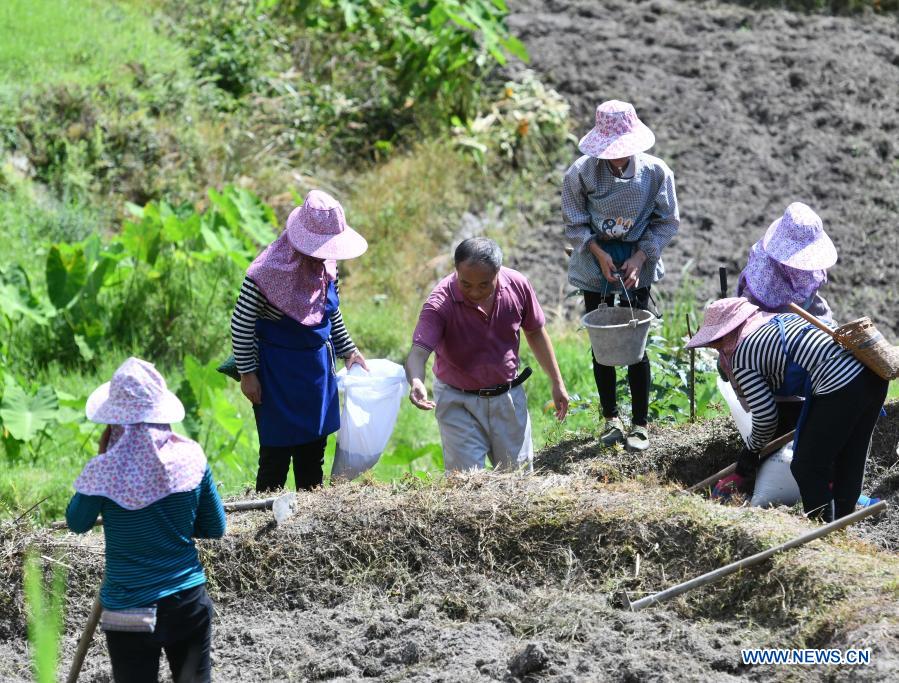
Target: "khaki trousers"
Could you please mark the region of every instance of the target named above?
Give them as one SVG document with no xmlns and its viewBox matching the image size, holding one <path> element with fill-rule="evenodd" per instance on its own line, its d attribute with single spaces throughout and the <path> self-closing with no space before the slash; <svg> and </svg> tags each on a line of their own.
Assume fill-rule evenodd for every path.
<svg viewBox="0 0 899 683">
<path fill-rule="evenodd" d="M 488 458 L 495 469 L 532 471 L 533 450 L 530 419 L 527 407 L 527 399 L 522 384 L 497 397 L 482 397 L 462 392 L 434 378 L 434 397 L 436 404 L 436 416 L 441 436 L 444 458 L 444 467 L 447 472 L 484 468 Z"/>
</svg>

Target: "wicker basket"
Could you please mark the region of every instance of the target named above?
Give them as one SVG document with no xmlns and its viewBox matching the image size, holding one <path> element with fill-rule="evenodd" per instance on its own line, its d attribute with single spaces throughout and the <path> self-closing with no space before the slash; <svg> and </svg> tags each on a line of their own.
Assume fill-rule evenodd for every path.
<svg viewBox="0 0 899 683">
<path fill-rule="evenodd" d="M 884 379 L 889 380 L 899 378 L 899 348 L 888 343 L 867 316 L 838 327 L 834 332 L 834 337 L 843 347 L 852 352 L 857 359 Z"/>
</svg>

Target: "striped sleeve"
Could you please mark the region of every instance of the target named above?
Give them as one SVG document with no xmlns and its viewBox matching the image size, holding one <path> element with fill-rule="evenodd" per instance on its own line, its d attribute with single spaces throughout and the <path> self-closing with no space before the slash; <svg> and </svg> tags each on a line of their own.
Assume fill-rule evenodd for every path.
<svg viewBox="0 0 899 683">
<path fill-rule="evenodd" d="M 225 512 L 220 498 L 213 481 L 211 470 L 207 467 L 200 485 L 200 493 L 195 522 L 193 536 L 199 538 L 219 538 L 224 535 L 226 523 Z"/>
<path fill-rule="evenodd" d="M 255 371 L 258 366 L 258 353 L 255 335 L 255 326 L 256 322 L 267 303 L 264 296 L 252 280 L 244 278 L 231 319 L 231 328 L 232 346 L 237 369 L 240 374 L 247 374 Z"/>
<path fill-rule="evenodd" d="M 734 376 L 745 398 L 751 413 L 752 421 L 752 431 L 749 438 L 748 447 L 750 451 L 757 453 L 772 439 L 776 431 L 778 419 L 777 407 L 774 396 L 765 379 L 758 371 L 745 368 L 740 369 L 734 368 Z"/>
<path fill-rule="evenodd" d="M 337 357 L 345 358 L 349 356 L 357 349 L 346 328 L 339 306 L 330 317 L 332 327 L 330 337 L 334 352 Z M 335 280 L 335 290 L 339 296 L 339 282 Z"/>
<path fill-rule="evenodd" d="M 66 519 L 67 525 L 72 532 L 77 533 L 83 533 L 91 529 L 95 523 L 101 511 L 103 498 L 99 496 L 75 493 L 66 510 Z"/>
</svg>

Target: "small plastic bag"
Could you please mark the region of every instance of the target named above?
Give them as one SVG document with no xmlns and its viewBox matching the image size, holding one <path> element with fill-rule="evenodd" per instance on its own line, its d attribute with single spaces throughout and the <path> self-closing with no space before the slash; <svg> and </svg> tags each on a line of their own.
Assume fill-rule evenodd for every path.
<svg viewBox="0 0 899 683">
<path fill-rule="evenodd" d="M 386 447 L 395 426 L 402 399 L 408 390 L 404 370 L 400 365 L 384 359 L 367 360 L 368 373 L 356 365 L 348 372 L 344 369 L 338 373 L 338 388 L 343 398 L 337 444 L 331 477 L 349 480 L 374 467 Z"/>
</svg>

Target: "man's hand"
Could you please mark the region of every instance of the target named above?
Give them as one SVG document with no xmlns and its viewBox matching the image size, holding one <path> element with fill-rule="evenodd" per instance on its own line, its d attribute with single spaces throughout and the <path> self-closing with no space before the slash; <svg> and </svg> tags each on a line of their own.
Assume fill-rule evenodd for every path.
<svg viewBox="0 0 899 683">
<path fill-rule="evenodd" d="M 345 358 L 345 366 L 348 371 L 355 365 L 359 365 L 367 372 L 369 371 L 363 354 L 356 349 L 350 355 Z"/>
<path fill-rule="evenodd" d="M 611 256 L 594 241 L 591 241 L 589 245 L 590 252 L 594 255 L 606 280 L 611 283 L 616 283 L 617 279 L 613 274 L 616 270 L 614 262 Z"/>
<path fill-rule="evenodd" d="M 558 421 L 563 421 L 567 414 L 569 406 L 569 397 L 563 382 L 552 385 L 552 395 L 555 408 L 555 414 Z"/>
<path fill-rule="evenodd" d="M 261 404 L 262 400 L 262 390 L 256 372 L 241 374 L 240 384 L 243 394 L 255 405 Z"/>
<path fill-rule="evenodd" d="M 105 429 L 101 435 L 98 446 L 98 454 L 104 454 L 108 450 L 111 433 L 111 425 L 107 425 Z"/>
<path fill-rule="evenodd" d="M 427 390 L 423 382 L 419 378 L 414 378 L 411 384 L 411 388 L 409 396 L 410 401 L 417 407 L 422 410 L 431 410 L 435 408 L 436 404 L 432 401 L 428 400 L 428 395 Z"/>
<path fill-rule="evenodd" d="M 634 254 L 623 263 L 621 269 L 624 285 L 626 289 L 633 289 L 637 284 L 639 280 L 639 276 L 647 257 L 642 250 L 637 250 Z"/>
</svg>

